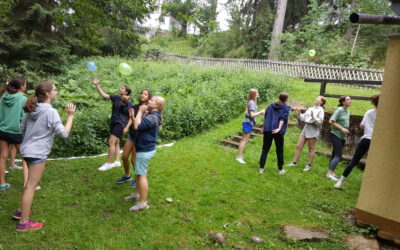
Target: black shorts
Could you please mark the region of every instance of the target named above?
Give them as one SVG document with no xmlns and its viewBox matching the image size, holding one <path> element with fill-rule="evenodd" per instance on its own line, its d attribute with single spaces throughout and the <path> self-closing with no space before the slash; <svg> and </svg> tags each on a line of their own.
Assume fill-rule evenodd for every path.
<svg viewBox="0 0 400 250">
<path fill-rule="evenodd" d="M 123 134 L 123 130 L 124 128 L 121 124 L 117 123 L 111 123 L 110 127 L 110 131 L 111 135 L 113 135 L 119 138 L 121 138 Z"/>
<path fill-rule="evenodd" d="M 6 141 L 9 144 L 21 144 L 23 140 L 23 135 L 21 134 L 14 134 L 1 131 L 0 132 L 0 140 Z"/>
</svg>

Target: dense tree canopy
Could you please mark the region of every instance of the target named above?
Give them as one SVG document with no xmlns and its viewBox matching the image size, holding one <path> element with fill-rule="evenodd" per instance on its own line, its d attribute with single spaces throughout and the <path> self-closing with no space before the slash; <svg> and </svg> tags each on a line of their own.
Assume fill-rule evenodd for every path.
<svg viewBox="0 0 400 250">
<path fill-rule="evenodd" d="M 32 77 L 48 73 L 59 73 L 62 69 L 63 62 L 72 55 L 134 55 L 139 49 L 139 39 L 135 26 L 154 9 L 154 0 L 98 0 L 94 1 L 80 0 L 67 0 L 63 1 L 53 0 L 15 0 L 13 1 L 1 1 L 0 12 L 0 68 L 1 78 L 8 78 L 12 75 L 21 74 Z"/>
</svg>

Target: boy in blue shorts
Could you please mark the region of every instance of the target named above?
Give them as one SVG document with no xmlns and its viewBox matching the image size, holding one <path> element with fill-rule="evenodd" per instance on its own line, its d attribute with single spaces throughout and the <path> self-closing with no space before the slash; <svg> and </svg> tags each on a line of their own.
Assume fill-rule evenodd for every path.
<svg viewBox="0 0 400 250">
<path fill-rule="evenodd" d="M 124 198 L 127 200 L 139 200 L 135 205 L 130 208 L 130 211 L 138 211 L 148 209 L 147 198 L 148 188 L 147 173 L 149 162 L 154 156 L 156 152 L 156 143 L 158 135 L 158 130 L 161 123 L 162 117 L 161 113 L 165 106 L 165 100 L 160 96 L 154 96 L 148 101 L 148 105 L 141 105 L 136 117 L 133 122 L 135 128 L 138 132 L 135 139 L 136 155 L 135 168 L 136 188 L 136 192 Z"/>
</svg>

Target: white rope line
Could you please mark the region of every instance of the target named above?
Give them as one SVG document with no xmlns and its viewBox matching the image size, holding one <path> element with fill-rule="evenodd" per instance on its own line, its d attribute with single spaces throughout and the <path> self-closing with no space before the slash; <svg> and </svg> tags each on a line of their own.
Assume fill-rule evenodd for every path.
<svg viewBox="0 0 400 250">
<path fill-rule="evenodd" d="M 81 159 L 96 158 L 109 155 L 106 153 L 104 154 L 97 155 L 91 156 L 80 156 L 74 157 L 56 158 L 50 158 L 45 161 L 51 161 L 66 160 Z M 173 142 L 171 143 L 165 144 L 157 146 L 155 147 L 160 148 L 167 147 L 171 147 L 173 146 L 175 142 Z M 19 159 L 15 159 L 16 162 L 20 162 L 23 160 Z M 124 151 L 122 150 L 119 152 L 121 153 Z"/>
</svg>

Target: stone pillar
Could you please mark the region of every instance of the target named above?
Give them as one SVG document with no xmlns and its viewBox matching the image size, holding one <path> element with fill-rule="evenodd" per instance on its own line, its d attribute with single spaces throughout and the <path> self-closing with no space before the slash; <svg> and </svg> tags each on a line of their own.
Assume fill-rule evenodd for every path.
<svg viewBox="0 0 400 250">
<path fill-rule="evenodd" d="M 385 71 L 377 113 L 374 130 L 365 171 L 357 204 L 356 215 L 357 222 L 373 225 L 379 228 L 378 236 L 388 239 L 396 240 L 400 240 L 400 113 L 400 34 L 390 35 L 389 47 L 387 53 Z"/>
</svg>

